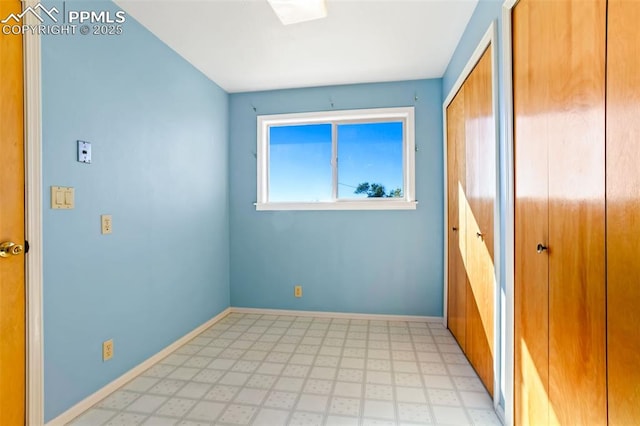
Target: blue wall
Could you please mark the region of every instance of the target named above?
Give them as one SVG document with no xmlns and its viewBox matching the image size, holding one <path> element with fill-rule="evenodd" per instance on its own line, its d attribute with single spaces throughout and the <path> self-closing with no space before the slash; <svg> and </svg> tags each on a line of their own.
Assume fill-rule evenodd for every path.
<svg viewBox="0 0 640 426">
<path fill-rule="evenodd" d="M 228 95 L 128 16 L 121 36 L 47 36 L 42 39 L 44 232 L 44 305 L 45 417 L 48 421 L 229 306 L 228 157 Z M 49 186 L 75 186 L 75 210 L 50 210 Z M 76 162 L 76 139 L 92 141 L 93 163 L 89 165 Z M 106 10 L 117 10 L 113 3 L 90 2 L 65 4 L 67 8 Z M 101 357 L 101 342 L 113 337 L 116 357 L 103 364 Z M 100 235 L 100 214 L 113 215 L 113 235 Z"/>
<path fill-rule="evenodd" d="M 442 102 L 441 79 L 392 83 L 367 84 L 236 94 L 230 95 L 230 192 L 231 264 L 231 306 L 328 311 L 442 316 L 443 250 L 443 201 Z M 417 210 L 409 211 L 256 211 L 253 204 L 256 200 L 256 115 L 326 110 L 331 109 L 331 101 L 335 110 L 364 108 L 410 106 L 415 104 L 416 131 L 416 197 L 419 202 Z M 303 297 L 297 300 L 293 295 L 293 287 L 296 283 L 303 286 Z"/>
<path fill-rule="evenodd" d="M 501 370 L 500 393 L 500 404 L 504 409 L 506 388 L 505 377 L 505 363 L 499 359 L 505 359 L 506 343 L 504 338 L 506 334 L 505 323 L 505 306 L 506 302 L 505 291 L 506 286 L 505 279 L 505 253 L 506 241 L 505 237 L 506 185 L 505 135 L 504 88 L 502 38 L 502 10 L 503 0 L 479 0 L 472 16 L 443 76 L 443 93 L 446 98 L 484 35 L 493 21 L 497 26 L 497 36 L 493 47 L 498 52 L 498 115 L 500 122 L 498 175 L 500 182 L 499 200 L 500 206 L 500 232 L 499 251 L 500 293 L 500 312 L 501 334 L 500 351 L 496 352 Z"/>
<path fill-rule="evenodd" d="M 466 65 L 477 46 L 492 22 L 497 21 L 501 25 L 501 17 L 503 0 L 479 0 L 472 16 L 446 69 L 442 79 L 443 83 L 443 96 L 447 96 Z M 500 41 L 501 33 L 501 28 L 499 24 L 498 29 L 498 38 L 496 48 L 501 49 Z M 500 55 L 503 53 L 499 50 Z"/>
</svg>

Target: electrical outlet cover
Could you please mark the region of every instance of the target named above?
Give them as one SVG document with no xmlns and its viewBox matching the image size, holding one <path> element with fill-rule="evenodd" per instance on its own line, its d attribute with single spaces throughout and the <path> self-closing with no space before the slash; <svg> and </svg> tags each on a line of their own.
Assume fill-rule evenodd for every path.
<svg viewBox="0 0 640 426">
<path fill-rule="evenodd" d="M 111 359 L 112 358 L 114 354 L 113 339 L 111 339 L 104 342 L 103 343 L 103 361 L 107 361 Z"/>
<path fill-rule="evenodd" d="M 112 219 L 111 215 L 101 215 L 101 233 L 104 234 L 111 234 L 112 232 Z"/>
</svg>

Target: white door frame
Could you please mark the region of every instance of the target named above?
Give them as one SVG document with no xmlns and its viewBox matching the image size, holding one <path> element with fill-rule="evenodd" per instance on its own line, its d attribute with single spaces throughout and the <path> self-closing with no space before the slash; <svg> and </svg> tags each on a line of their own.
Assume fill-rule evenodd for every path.
<svg viewBox="0 0 640 426">
<path fill-rule="evenodd" d="M 505 226 L 504 267 L 505 280 L 504 297 L 498 299 L 501 313 L 496 335 L 503 336 L 500 343 L 501 363 L 498 372 L 503 384 L 505 402 L 503 422 L 507 425 L 514 425 L 514 352 L 515 344 L 514 329 L 515 325 L 514 298 L 515 285 L 514 266 L 515 257 L 514 238 L 515 210 L 514 206 L 515 194 L 514 178 L 515 174 L 514 155 L 513 110 L 512 11 L 520 0 L 505 0 L 502 7 L 501 37 L 502 63 L 502 119 L 505 126 L 501 126 L 504 157 L 498 168 L 504 177 L 504 186 L 503 191 L 505 206 L 503 211 L 498 210 L 504 219 Z M 447 215 L 446 166 L 446 108 L 453 98 L 470 72 L 468 63 L 460 77 L 445 100 L 443 107 L 444 130 L 445 222 L 445 259 L 448 252 Z M 448 265 L 445 260 L 444 319 L 446 325 Z M 469 62 L 475 65 L 477 52 L 488 44 L 486 33 Z M 494 63 L 495 69 L 499 68 L 495 58 Z M 497 295 L 502 290 L 497 286 Z M 498 78 L 494 74 L 494 82 Z M 496 283 L 500 283 L 498 275 Z M 496 273 L 501 274 L 498 268 Z"/>
<path fill-rule="evenodd" d="M 42 196 L 42 166 L 41 67 L 41 53 L 40 36 L 28 33 L 23 36 L 24 64 L 24 83 L 25 177 L 25 237 L 30 246 L 29 252 L 26 256 L 26 326 L 27 330 L 26 349 L 26 425 L 40 425 L 44 423 L 43 352 L 42 286 L 43 280 Z M 27 25 L 38 25 L 39 23 L 31 13 L 24 16 Z M 23 7 L 34 6 L 38 3 L 32 0 L 22 1 Z"/>
<path fill-rule="evenodd" d="M 495 42 L 497 38 L 497 24 L 494 20 L 490 25 L 443 102 L 443 153 L 444 175 L 444 263 L 443 318 L 445 328 L 447 324 L 448 286 L 448 196 L 447 163 L 447 117 L 446 110 L 487 48 L 492 45 L 492 106 L 495 122 L 495 150 L 496 178 L 495 184 L 496 196 L 494 202 L 494 337 L 494 348 L 500 348 L 501 341 L 500 336 L 500 282 L 501 278 L 500 267 L 500 220 L 501 216 L 500 209 L 500 175 L 499 171 L 500 117 L 498 106 L 498 55 Z M 499 393 L 501 378 L 501 356 L 494 356 L 494 409 L 499 410 Z"/>
<path fill-rule="evenodd" d="M 502 48 L 503 101 L 504 119 L 503 149 L 504 155 L 503 170 L 505 186 L 505 209 L 504 213 L 505 227 L 505 282 L 504 315 L 502 327 L 504 331 L 504 345 L 503 349 L 504 357 L 505 409 L 505 424 L 510 425 L 514 424 L 514 387 L 515 339 L 514 335 L 515 319 L 514 303 L 515 281 L 514 269 L 515 255 L 515 188 L 514 184 L 515 168 L 514 158 L 513 109 L 513 79 L 512 44 L 512 10 L 520 0 L 505 0 L 502 9 L 502 36 L 501 40 Z"/>
<path fill-rule="evenodd" d="M 514 269 L 515 261 L 515 188 L 514 184 L 515 168 L 514 145 L 513 73 L 512 18 L 513 10 L 520 0 L 505 0 L 502 7 L 502 35 L 501 39 L 503 56 L 502 55 L 504 123 L 504 172 L 506 189 L 505 198 L 505 302 L 506 321 L 503 325 L 505 333 L 505 360 L 504 364 L 505 384 L 505 425 L 514 425 L 515 383 L 514 379 L 515 357 L 515 306 L 514 302 L 515 282 L 515 273 Z"/>
</svg>

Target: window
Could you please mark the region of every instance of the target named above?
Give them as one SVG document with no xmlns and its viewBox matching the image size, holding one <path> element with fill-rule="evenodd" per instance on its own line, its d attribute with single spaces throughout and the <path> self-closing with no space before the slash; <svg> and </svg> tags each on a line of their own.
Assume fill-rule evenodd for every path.
<svg viewBox="0 0 640 426">
<path fill-rule="evenodd" d="M 258 199 L 256 204 L 257 210 L 333 210 L 376 209 L 416 209 L 414 167 L 415 144 L 414 139 L 414 107 L 394 108 L 258 116 Z"/>
</svg>

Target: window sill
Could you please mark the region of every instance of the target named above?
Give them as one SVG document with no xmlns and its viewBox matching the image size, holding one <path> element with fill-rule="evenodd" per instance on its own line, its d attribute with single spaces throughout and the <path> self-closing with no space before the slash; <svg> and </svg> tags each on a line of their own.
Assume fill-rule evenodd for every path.
<svg viewBox="0 0 640 426">
<path fill-rule="evenodd" d="M 326 202 L 279 202 L 255 203 L 256 211 L 267 211 L 308 210 L 306 211 L 315 210 L 416 210 L 418 201 L 410 201 L 372 200 L 370 201 L 348 201 Z"/>
</svg>

